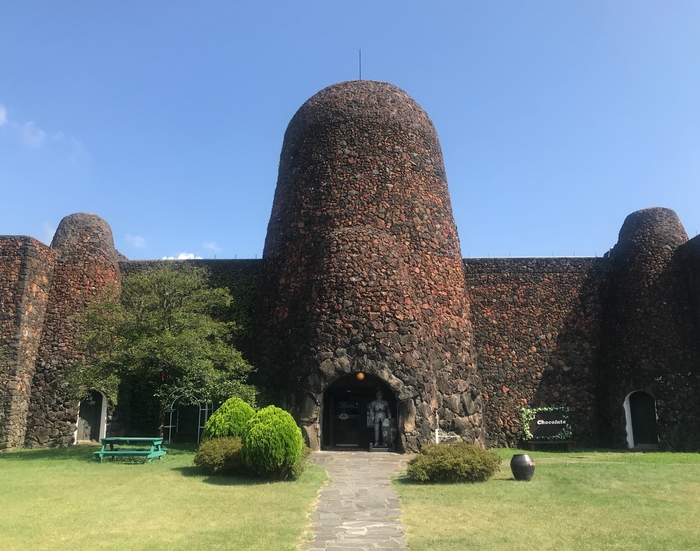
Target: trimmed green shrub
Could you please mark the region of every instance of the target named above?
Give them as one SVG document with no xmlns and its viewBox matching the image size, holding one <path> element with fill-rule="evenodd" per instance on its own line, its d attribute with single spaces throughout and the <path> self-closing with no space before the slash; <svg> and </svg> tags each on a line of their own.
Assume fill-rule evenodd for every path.
<svg viewBox="0 0 700 551">
<path fill-rule="evenodd" d="M 450 444 L 427 444 L 422 447 L 419 455 L 410 460 L 407 466 L 407 476 L 415 481 L 424 483 L 447 482 L 483 482 L 500 470 L 501 459 L 497 454 L 466 443 Z"/>
<path fill-rule="evenodd" d="M 311 448 L 304 444 L 302 448 L 301 454 L 299 459 L 295 462 L 290 471 L 290 478 L 298 478 L 303 473 L 306 468 L 307 463 L 308 459 L 312 452 Z"/>
<path fill-rule="evenodd" d="M 216 438 L 205 441 L 200 445 L 195 456 L 194 464 L 210 474 L 247 474 L 247 469 L 242 461 L 241 454 L 242 440 L 238 437 L 224 437 L 222 438 Z"/>
<path fill-rule="evenodd" d="M 250 405 L 239 398 L 235 397 L 229 399 L 220 406 L 210 417 L 205 425 L 202 435 L 202 440 L 225 437 L 229 436 L 238 437 L 242 436 L 243 429 L 248 421 L 253 417 L 255 411 Z"/>
<path fill-rule="evenodd" d="M 244 462 L 251 470 L 260 475 L 272 478 L 295 478 L 295 466 L 302 456 L 303 438 L 300 430 L 293 418 L 288 412 L 274 406 L 269 406 L 259 411 L 249 420 L 244 429 L 242 439 L 243 443 L 241 454 Z"/>
</svg>

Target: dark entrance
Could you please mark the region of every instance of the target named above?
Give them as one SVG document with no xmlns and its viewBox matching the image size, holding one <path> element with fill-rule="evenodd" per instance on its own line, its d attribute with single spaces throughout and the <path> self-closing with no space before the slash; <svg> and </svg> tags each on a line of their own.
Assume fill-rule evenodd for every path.
<svg viewBox="0 0 700 551">
<path fill-rule="evenodd" d="M 198 427 L 199 407 L 197 404 L 179 405 L 177 412 L 178 421 L 176 430 L 171 437 L 173 443 L 184 444 L 198 444 Z"/>
<path fill-rule="evenodd" d="M 93 390 L 89 392 L 89 398 L 80 402 L 77 427 L 76 441 L 100 441 L 100 431 L 102 418 L 103 396 L 101 393 Z"/>
<path fill-rule="evenodd" d="M 194 404 L 190 403 L 179 403 L 178 397 L 165 412 L 163 431 L 163 435 L 166 443 L 191 444 L 199 444 L 201 433 L 214 408 L 212 402 L 201 401 Z"/>
<path fill-rule="evenodd" d="M 397 415 L 396 398 L 388 385 L 379 378 L 371 375 L 355 373 L 341 377 L 330 386 L 324 394 L 324 400 L 322 426 L 322 448 L 329 450 L 368 450 L 371 443 L 374 439 L 374 425 L 367 426 L 367 405 L 375 399 L 377 391 L 381 390 L 384 395 L 383 399 L 389 402 L 393 426 L 396 427 Z"/>
<path fill-rule="evenodd" d="M 629 396 L 630 412 L 633 436 L 635 446 L 647 444 L 658 445 L 655 404 L 654 398 L 646 392 L 639 391 L 633 393 Z"/>
</svg>

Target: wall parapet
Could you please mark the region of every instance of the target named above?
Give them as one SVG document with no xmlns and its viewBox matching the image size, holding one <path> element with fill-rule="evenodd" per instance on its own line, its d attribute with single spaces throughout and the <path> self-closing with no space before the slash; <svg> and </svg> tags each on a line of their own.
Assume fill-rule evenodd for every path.
<svg viewBox="0 0 700 551">
<path fill-rule="evenodd" d="M 499 273 L 582 273 L 604 273 L 610 270 L 611 264 L 610 259 L 602 257 L 510 257 L 508 258 L 467 258 L 463 259 L 465 273 L 467 277 L 478 274 Z"/>
</svg>

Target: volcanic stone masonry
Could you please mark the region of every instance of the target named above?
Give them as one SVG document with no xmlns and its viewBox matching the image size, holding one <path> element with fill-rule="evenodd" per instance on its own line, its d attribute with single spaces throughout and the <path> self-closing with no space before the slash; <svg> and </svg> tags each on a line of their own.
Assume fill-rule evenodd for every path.
<svg viewBox="0 0 700 551">
<path fill-rule="evenodd" d="M 81 213 L 68 216 L 61 221 L 50 247 L 57 253 L 42 331 L 42 337 L 37 356 L 33 378 L 31 400 L 27 417 L 25 442 L 26 446 L 67 445 L 73 442 L 78 405 L 69 402 L 62 384 L 62 374 L 66 367 L 81 359 L 73 350 L 75 335 L 74 316 L 82 312 L 89 303 L 110 287 L 118 287 L 119 280 L 118 259 L 109 225 L 102 219 L 92 214 Z"/>
<path fill-rule="evenodd" d="M 26 431 L 27 417 L 32 388 L 32 382 L 55 258 L 55 252 L 36 240 L 28 237 L 0 237 L 0 355 L 0 449 L 23 447 Z"/>
<path fill-rule="evenodd" d="M 674 211 L 653 207 L 629 215 L 622 226 L 618 242 L 611 252 L 613 267 L 603 323 L 602 359 L 598 395 L 601 415 L 602 443 L 606 445 L 618 445 L 625 440 L 625 425 L 615 409 L 631 391 L 643 389 L 655 398 L 659 438 L 665 448 L 679 450 L 699 449 L 700 445 L 700 355 L 697 318 L 697 286 L 694 294 L 683 272 L 693 272 L 693 260 L 697 277 L 697 247 L 694 251 L 688 247 L 686 232 Z"/>
<path fill-rule="evenodd" d="M 535 259 L 470 259 L 464 261 L 468 291 L 472 299 L 473 339 L 479 372 L 484 382 L 485 423 L 491 445 L 513 446 L 523 436 L 519 413 L 523 407 L 570 406 L 577 442 L 582 445 L 595 445 L 598 440 L 596 391 L 602 307 L 601 302 L 609 260 L 601 258 L 539 258 Z"/>
<path fill-rule="evenodd" d="M 356 81 L 331 85 L 308 100 L 293 117 L 284 136 L 277 186 L 262 260 L 198 260 L 191 263 L 210 268 L 212 284 L 227 286 L 238 301 L 231 320 L 254 319 L 253 328 L 238 344 L 258 370 L 258 381 L 297 417 L 309 445 L 316 450 L 324 443 L 324 399 L 330 388 L 360 373 L 391 391 L 396 408 L 399 450 L 412 451 L 432 439 L 437 428 L 457 439 L 482 445 L 518 446 L 522 436 L 522 407 L 563 406 L 570 407 L 574 440 L 579 445 L 625 447 L 644 444 L 669 450 L 700 451 L 700 237 L 689 240 L 674 211 L 657 207 L 632 213 L 624 222 L 616 246 L 603 258 L 554 258 L 462 259 L 437 134 L 427 114 L 403 91 L 385 82 Z M 72 444 L 79 408 L 65 396 L 63 370 L 76 361 L 74 317 L 107 288 L 118 288 L 120 277 L 172 261 L 129 262 L 114 249 L 110 227 L 100 217 L 83 213 L 64 218 L 50 248 L 29 237 L 0 236 L 0 450 L 28 446 L 62 446 Z M 634 396 L 651 402 L 650 411 L 631 411 Z M 641 418 L 653 426 L 638 434 L 634 432 Z M 107 431 L 129 430 L 114 423 Z"/>
<path fill-rule="evenodd" d="M 362 371 L 387 381 L 399 401 L 399 433 L 404 450 L 417 451 L 418 443 L 430 440 L 441 407 L 444 421 L 468 442 L 483 442 L 480 387 L 472 357 L 469 306 L 456 227 L 452 214 L 440 146 L 433 124 L 423 110 L 406 93 L 387 83 L 357 81 L 330 86 L 309 99 L 295 114 L 286 132 L 280 160 L 279 177 L 264 250 L 257 334 L 261 337 L 259 365 L 264 365 L 271 385 L 276 385 L 288 399 L 287 406 L 297 410 L 308 441 L 317 449 L 320 439 L 320 421 L 323 392 L 338 376 Z M 464 412 L 463 401 L 473 404 L 471 412 Z"/>
</svg>

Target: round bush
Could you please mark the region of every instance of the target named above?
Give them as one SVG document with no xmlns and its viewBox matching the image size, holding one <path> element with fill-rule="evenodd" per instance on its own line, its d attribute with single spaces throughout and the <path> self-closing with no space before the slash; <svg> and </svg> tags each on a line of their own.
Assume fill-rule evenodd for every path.
<svg viewBox="0 0 700 551">
<path fill-rule="evenodd" d="M 306 468 L 307 463 L 308 459 L 312 452 L 311 448 L 303 444 L 301 454 L 299 460 L 296 461 L 292 467 L 289 472 L 288 478 L 296 479 L 303 473 Z"/>
<path fill-rule="evenodd" d="M 428 444 L 422 447 L 419 455 L 410 460 L 407 467 L 407 476 L 415 481 L 424 483 L 445 482 L 483 482 L 499 471 L 501 459 L 497 454 L 466 443 L 458 443 L 453 445 L 441 444 Z"/>
<path fill-rule="evenodd" d="M 237 437 L 225 437 L 221 438 L 216 438 L 205 441 L 199 446 L 194 460 L 194 464 L 211 474 L 245 474 L 247 470 L 244 465 L 240 453 L 242 445 L 241 438 Z"/>
<path fill-rule="evenodd" d="M 253 417 L 255 411 L 250 405 L 239 398 L 235 397 L 229 399 L 220 406 L 210 417 L 205 425 L 202 435 L 202 440 L 231 436 L 236 437 L 241 437 L 244 428 L 249 419 Z"/>
<path fill-rule="evenodd" d="M 259 474 L 273 478 L 291 478 L 295 477 L 294 467 L 301 459 L 303 443 L 301 431 L 291 415 L 287 412 L 274 406 L 269 406 L 259 411 L 249 420 L 244 429 L 242 439 L 243 443 L 241 454 L 244 462 L 250 469 Z"/>
</svg>

